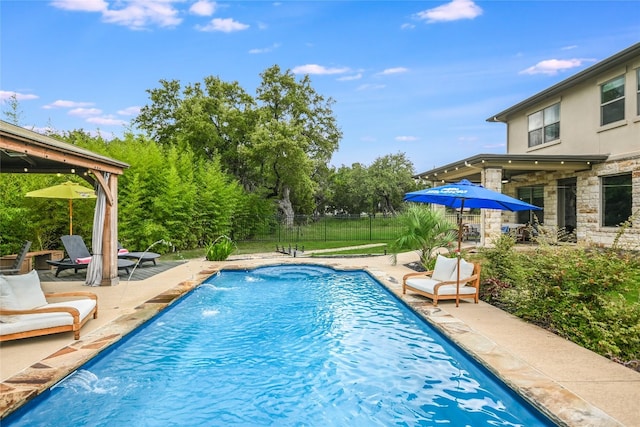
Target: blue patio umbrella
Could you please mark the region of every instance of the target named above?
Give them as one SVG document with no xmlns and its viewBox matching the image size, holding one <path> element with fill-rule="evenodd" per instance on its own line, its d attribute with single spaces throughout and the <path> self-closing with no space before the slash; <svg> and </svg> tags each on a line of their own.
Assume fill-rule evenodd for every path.
<svg viewBox="0 0 640 427">
<path fill-rule="evenodd" d="M 422 203 L 430 203 L 442 205 L 457 209 L 459 209 L 458 222 L 458 267 L 460 262 L 460 256 L 462 232 L 462 213 L 464 208 L 470 208 L 493 209 L 513 211 L 536 210 L 542 210 L 542 208 L 536 206 L 492 190 L 486 189 L 481 185 L 472 183 L 464 178 L 459 182 L 412 192 L 406 193 L 404 199 L 405 201 Z M 459 304 L 459 291 L 460 269 L 458 268 L 456 298 L 456 308 Z"/>
</svg>

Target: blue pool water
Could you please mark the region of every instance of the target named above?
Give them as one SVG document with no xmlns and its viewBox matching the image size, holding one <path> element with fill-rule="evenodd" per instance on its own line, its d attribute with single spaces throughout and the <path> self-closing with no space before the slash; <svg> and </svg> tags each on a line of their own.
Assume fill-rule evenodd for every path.
<svg viewBox="0 0 640 427">
<path fill-rule="evenodd" d="M 365 272 L 339 272 L 323 267 L 299 265 L 266 267 L 246 272 L 226 271 L 213 277 L 163 313 L 5 420 L 2 426 L 232 426 L 441 426 L 536 426 L 553 425 L 431 328 Z"/>
</svg>

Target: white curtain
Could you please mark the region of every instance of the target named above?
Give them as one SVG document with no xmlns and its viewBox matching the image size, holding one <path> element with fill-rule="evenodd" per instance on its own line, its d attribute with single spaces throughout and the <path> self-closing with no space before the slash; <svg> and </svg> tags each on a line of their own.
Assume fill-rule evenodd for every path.
<svg viewBox="0 0 640 427">
<path fill-rule="evenodd" d="M 96 195 L 97 196 L 94 217 L 92 237 L 92 258 L 87 271 L 85 284 L 88 286 L 100 286 L 102 279 L 102 275 L 103 271 L 102 266 L 103 260 L 102 245 L 104 228 L 104 224 L 106 208 L 106 195 L 101 185 L 97 184 Z M 104 177 L 105 182 L 109 185 L 109 180 L 110 174 L 105 172 Z"/>
</svg>

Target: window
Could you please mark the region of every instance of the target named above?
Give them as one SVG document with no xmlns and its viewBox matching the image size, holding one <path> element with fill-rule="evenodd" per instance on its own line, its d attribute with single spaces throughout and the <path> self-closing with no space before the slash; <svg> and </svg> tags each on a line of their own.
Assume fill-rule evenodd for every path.
<svg viewBox="0 0 640 427">
<path fill-rule="evenodd" d="M 529 135 L 528 146 L 531 147 L 552 141 L 560 138 L 560 104 L 558 103 L 529 115 L 528 120 L 528 131 Z"/>
<path fill-rule="evenodd" d="M 636 101 L 637 107 L 637 115 L 639 115 L 640 117 L 640 68 L 636 70 L 637 93 L 637 103 Z"/>
<path fill-rule="evenodd" d="M 518 199 L 534 205 L 544 209 L 544 186 L 532 186 L 530 187 L 519 187 L 517 190 L 517 197 Z M 534 211 L 528 210 L 526 211 L 521 211 L 517 212 L 517 222 L 523 224 L 528 223 L 533 225 L 536 221 L 541 224 L 544 222 L 543 211 L 538 210 Z"/>
<path fill-rule="evenodd" d="M 602 225 L 606 227 L 613 226 L 617 226 L 623 222 L 628 220 L 632 212 L 632 177 L 629 172 L 628 174 L 602 177 L 602 199 L 603 203 L 602 212 Z"/>
<path fill-rule="evenodd" d="M 625 113 L 624 105 L 625 101 L 624 93 L 625 89 L 625 81 L 624 76 L 620 76 L 603 84 L 601 87 L 601 125 L 605 125 L 617 121 L 624 119 Z"/>
</svg>

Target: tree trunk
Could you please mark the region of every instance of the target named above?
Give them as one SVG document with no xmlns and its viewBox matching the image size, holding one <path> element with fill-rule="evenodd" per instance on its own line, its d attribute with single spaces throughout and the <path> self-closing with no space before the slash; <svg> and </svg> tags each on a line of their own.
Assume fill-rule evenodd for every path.
<svg viewBox="0 0 640 427">
<path fill-rule="evenodd" d="M 294 223 L 294 213 L 292 205 L 290 199 L 290 189 L 285 186 L 282 195 L 282 199 L 278 201 L 279 208 L 283 215 L 284 219 L 285 227 L 289 228 L 293 227 Z"/>
</svg>

